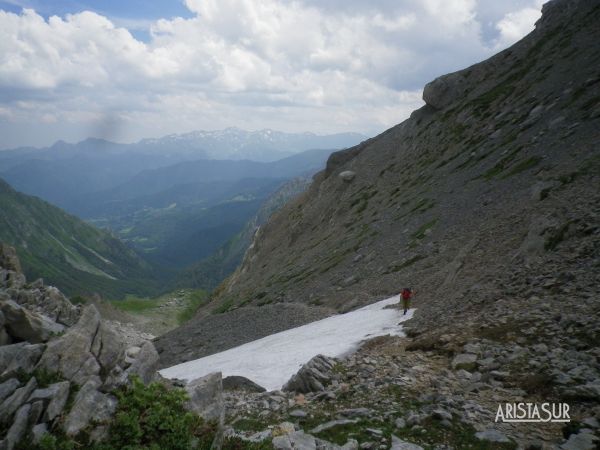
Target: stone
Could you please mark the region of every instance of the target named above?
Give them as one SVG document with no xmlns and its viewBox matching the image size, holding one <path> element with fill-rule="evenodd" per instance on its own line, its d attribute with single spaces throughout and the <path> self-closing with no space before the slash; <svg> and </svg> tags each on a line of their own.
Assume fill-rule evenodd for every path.
<svg viewBox="0 0 600 450">
<path fill-rule="evenodd" d="M 458 355 L 454 357 L 451 363 L 451 367 L 455 370 L 460 369 L 468 370 L 473 368 L 474 365 L 477 360 L 477 355 L 469 353 L 464 353 Z"/>
<path fill-rule="evenodd" d="M 600 440 L 600 439 L 591 433 L 579 433 L 577 434 L 572 434 L 567 441 L 560 448 L 563 450 L 593 450 L 598 448 L 597 444 Z"/>
<path fill-rule="evenodd" d="M 192 381 L 185 386 L 185 389 L 188 394 L 189 398 L 187 405 L 188 409 L 204 418 L 206 420 L 221 420 L 224 413 L 224 406 L 222 392 L 222 376 L 220 372 L 216 372 L 197 379 Z"/>
<path fill-rule="evenodd" d="M 5 447 L 7 450 L 11 450 L 22 440 L 26 433 L 30 409 L 32 405 L 26 404 L 20 407 L 16 413 L 13 423 L 6 435 L 5 442 Z"/>
<path fill-rule="evenodd" d="M 0 417 L 7 419 L 11 417 L 27 400 L 31 394 L 37 386 L 37 381 L 33 376 L 24 387 L 19 388 L 15 390 L 13 394 L 6 398 L 0 405 Z"/>
<path fill-rule="evenodd" d="M 100 382 L 98 378 L 91 378 L 83 385 L 77 394 L 70 412 L 67 416 L 63 425 L 63 429 L 67 435 L 72 436 L 77 434 L 92 422 L 100 424 L 109 420 L 114 413 L 117 405 L 117 399 L 111 395 L 102 393 L 97 390 L 100 386 Z"/>
<path fill-rule="evenodd" d="M 338 419 L 340 420 L 335 420 L 327 422 L 316 427 L 309 431 L 314 434 L 317 434 L 323 431 L 328 430 L 335 427 L 343 425 L 354 424 L 359 421 L 355 419 Z"/>
<path fill-rule="evenodd" d="M 45 412 L 44 419 L 49 422 L 53 420 L 62 413 L 68 399 L 69 394 L 70 390 L 70 384 L 67 380 L 62 382 L 56 383 L 48 387 L 54 389 L 54 394 L 49 403 L 47 407 Z"/>
<path fill-rule="evenodd" d="M 355 178 L 356 174 L 354 171 L 347 170 L 340 173 L 339 176 L 344 182 L 350 182 Z"/>
<path fill-rule="evenodd" d="M 31 431 L 32 437 L 32 443 L 35 444 L 39 444 L 40 441 L 43 436 L 48 433 L 48 427 L 46 423 L 41 423 L 33 426 Z"/>
<path fill-rule="evenodd" d="M 405 428 L 406 426 L 406 421 L 402 418 L 397 418 L 394 422 L 394 426 L 399 429 Z"/>
<path fill-rule="evenodd" d="M 265 388 L 257 384 L 251 380 L 242 376 L 228 376 L 223 379 L 223 391 L 235 391 L 239 390 L 249 392 L 261 393 L 266 391 Z"/>
<path fill-rule="evenodd" d="M 431 417 L 437 420 L 443 421 L 444 420 L 451 421 L 452 419 L 452 414 L 444 409 L 438 408 L 432 412 Z"/>
<path fill-rule="evenodd" d="M 42 315 L 31 312 L 11 300 L 0 302 L 0 308 L 5 318 L 5 327 L 10 336 L 14 338 L 32 343 L 46 342 L 54 335 L 58 334 L 64 331 L 65 327 Z"/>
<path fill-rule="evenodd" d="M 16 378 L 12 378 L 7 380 L 0 384 L 0 403 L 9 396 L 13 394 L 20 384 Z"/>
<path fill-rule="evenodd" d="M 392 435 L 392 441 L 391 445 L 390 450 L 425 450 L 420 446 L 416 444 L 405 441 L 401 439 L 394 435 Z"/>
<path fill-rule="evenodd" d="M 283 391 L 293 391 L 299 393 L 304 393 L 324 391 L 325 387 L 331 380 L 331 371 L 335 363 L 334 360 L 323 355 L 317 355 L 304 365 L 300 369 L 283 387 Z"/>
<path fill-rule="evenodd" d="M 128 369 L 125 371 L 127 375 L 135 375 L 139 376 L 143 383 L 147 384 L 154 380 L 159 362 L 159 355 L 151 341 L 146 341 L 141 347 L 140 351 L 135 359 Z"/>
<path fill-rule="evenodd" d="M 31 402 L 31 407 L 29 413 L 28 419 L 28 423 L 32 425 L 37 424 L 42 415 L 42 414 L 44 410 L 44 402 L 42 401 Z"/>
<path fill-rule="evenodd" d="M 0 347 L 0 378 L 7 378 L 15 376 L 19 373 L 32 373 L 45 348 L 44 344 L 37 344 L 19 343 Z"/>
<path fill-rule="evenodd" d="M 371 409 L 365 408 L 355 408 L 353 409 L 347 409 L 339 410 L 338 413 L 339 414 L 345 417 L 366 417 L 370 416 L 374 413 Z"/>
<path fill-rule="evenodd" d="M 57 371 L 64 378 L 83 386 L 88 380 L 98 375 L 101 368 L 95 357 L 90 351 L 92 344 L 100 326 L 100 315 L 94 305 L 88 305 L 82 312 L 80 320 L 62 336 L 49 342 L 46 350 L 37 366 L 52 371 Z"/>
<path fill-rule="evenodd" d="M 272 435 L 275 436 L 287 435 L 292 433 L 296 431 L 294 424 L 290 422 L 283 422 L 279 424 L 274 426 L 272 430 Z"/>
<path fill-rule="evenodd" d="M 104 372 L 108 372 L 114 368 L 120 361 L 124 359 L 125 349 L 125 345 L 124 341 L 110 325 L 106 322 L 102 322 L 99 326 L 98 332 L 92 344 L 92 352 Z"/>
<path fill-rule="evenodd" d="M 316 450 L 317 446 L 316 439 L 312 436 L 302 431 L 295 431 L 294 433 L 274 437 L 272 441 L 273 448 L 277 450 Z"/>
<path fill-rule="evenodd" d="M 0 326 L 0 347 L 12 344 L 14 341 L 13 339 L 9 334 L 4 326 Z"/>
<path fill-rule="evenodd" d="M 291 417 L 298 418 L 303 418 L 307 417 L 308 413 L 307 415 L 306 411 L 300 409 L 296 409 L 291 411 L 287 414 Z"/>
<path fill-rule="evenodd" d="M 488 429 L 486 430 L 475 433 L 475 436 L 478 440 L 490 442 L 507 443 L 511 441 L 502 433 L 496 430 L 492 429 Z"/>
<path fill-rule="evenodd" d="M 22 273 L 22 268 L 16 251 L 14 247 L 7 245 L 3 243 L 0 243 L 0 267 L 1 267 L 7 270 L 13 271 L 18 273 Z"/>
</svg>

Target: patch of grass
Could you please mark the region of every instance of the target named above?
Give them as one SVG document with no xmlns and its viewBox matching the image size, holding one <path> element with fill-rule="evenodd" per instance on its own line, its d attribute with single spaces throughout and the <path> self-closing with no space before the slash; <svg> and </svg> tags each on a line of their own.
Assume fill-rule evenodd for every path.
<svg viewBox="0 0 600 450">
<path fill-rule="evenodd" d="M 267 428 L 268 424 L 263 420 L 261 420 L 255 417 L 244 417 L 235 421 L 232 425 L 234 429 L 238 431 L 257 432 L 261 431 Z"/>
<path fill-rule="evenodd" d="M 180 325 L 186 322 L 192 318 L 195 314 L 199 307 L 203 304 L 208 300 L 208 296 L 205 290 L 194 290 L 188 294 L 186 299 L 188 303 L 186 307 L 177 314 L 177 320 Z"/>
<path fill-rule="evenodd" d="M 542 158 L 538 156 L 533 156 L 529 158 L 520 162 L 512 167 L 507 173 L 502 176 L 503 179 L 517 174 L 534 167 L 539 164 L 542 160 Z"/>
<path fill-rule="evenodd" d="M 221 314 L 229 311 L 233 306 L 234 305 L 233 298 L 227 298 L 227 299 L 217 306 L 210 312 L 213 314 Z"/>
<path fill-rule="evenodd" d="M 416 240 L 420 240 L 424 238 L 427 231 L 428 230 L 434 227 L 438 221 L 438 219 L 436 218 L 422 225 L 411 235 L 412 239 Z"/>
<path fill-rule="evenodd" d="M 32 377 L 35 377 L 37 382 L 38 388 L 46 388 L 50 385 L 66 380 L 57 373 L 50 371 L 44 368 L 37 368 L 31 373 L 27 373 L 21 370 L 16 375 L 17 379 L 23 384 L 27 383 Z"/>
<path fill-rule="evenodd" d="M 140 313 L 146 311 L 150 309 L 156 308 L 164 301 L 160 298 L 151 299 L 147 298 L 142 298 L 135 296 L 131 295 L 127 295 L 124 300 L 117 300 L 111 301 L 112 305 L 124 311 L 134 313 Z"/>
<path fill-rule="evenodd" d="M 384 273 L 385 274 L 393 273 L 401 271 L 403 269 L 412 265 L 418 261 L 424 258 L 425 257 L 421 255 L 417 255 L 399 264 L 390 266 Z"/>
</svg>

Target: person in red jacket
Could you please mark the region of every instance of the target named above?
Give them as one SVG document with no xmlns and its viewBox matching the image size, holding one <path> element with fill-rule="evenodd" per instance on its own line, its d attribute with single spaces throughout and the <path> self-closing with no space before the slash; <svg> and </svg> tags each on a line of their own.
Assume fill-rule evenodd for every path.
<svg viewBox="0 0 600 450">
<path fill-rule="evenodd" d="M 400 295 L 401 298 L 404 311 L 405 316 L 409 308 L 410 310 L 410 301 L 412 297 L 413 294 L 411 289 L 409 288 L 403 288 Z"/>
</svg>

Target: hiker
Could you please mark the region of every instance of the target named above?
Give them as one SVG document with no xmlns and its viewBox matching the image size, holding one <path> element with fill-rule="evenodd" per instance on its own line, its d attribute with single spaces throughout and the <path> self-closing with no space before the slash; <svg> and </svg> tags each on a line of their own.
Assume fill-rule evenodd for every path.
<svg viewBox="0 0 600 450">
<path fill-rule="evenodd" d="M 402 300 L 403 310 L 404 308 L 404 314 L 405 316 L 407 312 L 410 307 L 410 301 L 413 294 L 411 289 L 409 288 L 403 288 L 401 293 L 400 296 Z"/>
</svg>

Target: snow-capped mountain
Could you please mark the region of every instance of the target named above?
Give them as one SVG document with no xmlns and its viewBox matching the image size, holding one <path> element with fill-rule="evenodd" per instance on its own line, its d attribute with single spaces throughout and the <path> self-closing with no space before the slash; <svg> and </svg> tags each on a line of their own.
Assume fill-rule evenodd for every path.
<svg viewBox="0 0 600 450">
<path fill-rule="evenodd" d="M 155 150 L 164 153 L 196 153 L 210 159 L 247 159 L 259 161 L 274 161 L 298 152 L 310 149 L 338 149 L 353 146 L 366 139 L 366 136 L 356 133 L 343 133 L 328 135 L 319 135 L 307 132 L 303 133 L 288 133 L 267 129 L 255 131 L 248 131 L 233 127 L 220 130 L 210 131 L 200 130 L 182 134 L 172 134 L 160 138 L 144 139 L 135 144 L 136 149 L 146 151 Z"/>
</svg>

